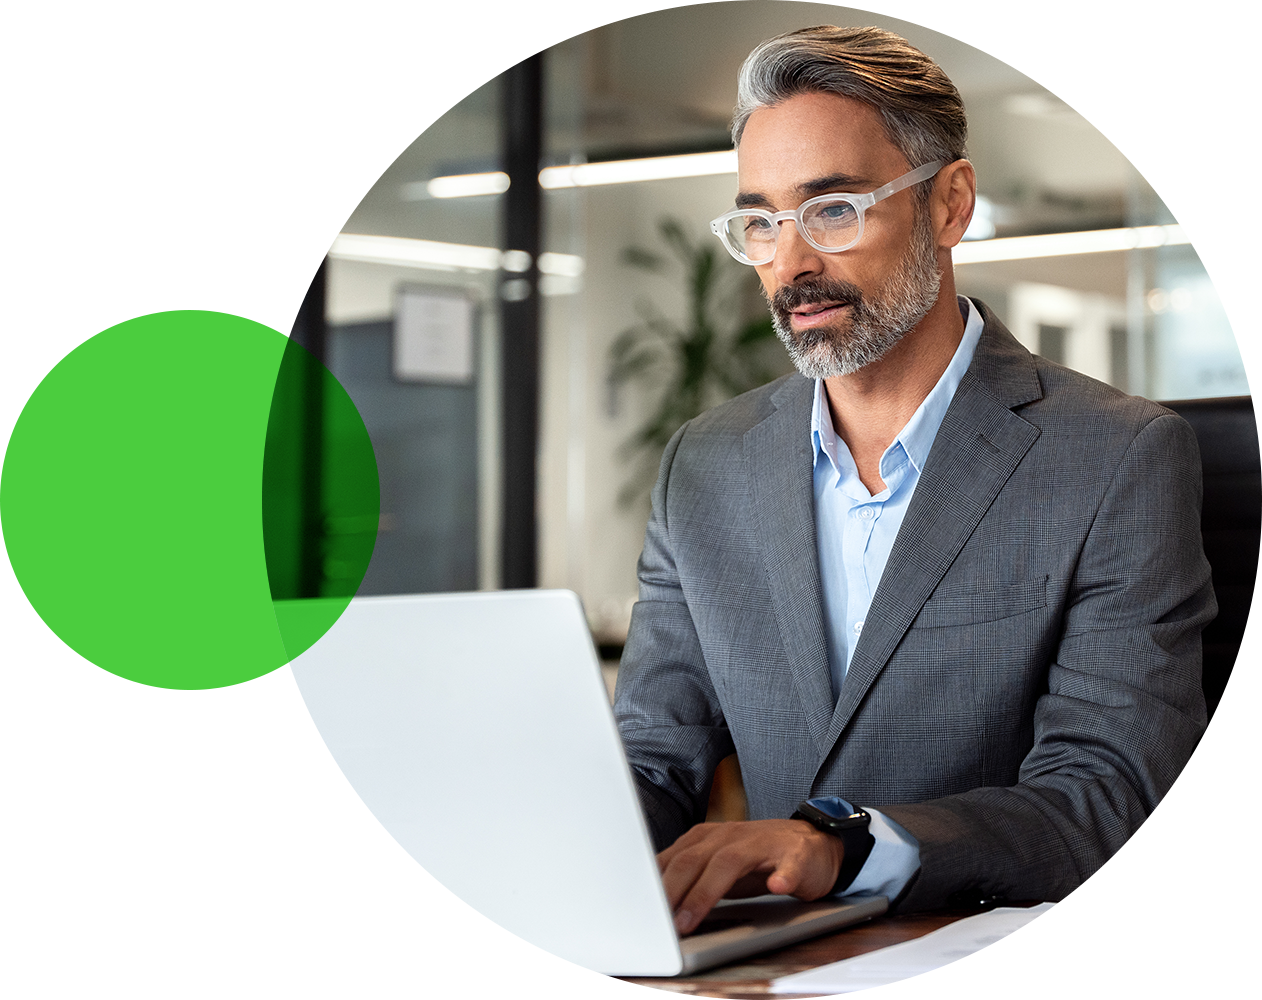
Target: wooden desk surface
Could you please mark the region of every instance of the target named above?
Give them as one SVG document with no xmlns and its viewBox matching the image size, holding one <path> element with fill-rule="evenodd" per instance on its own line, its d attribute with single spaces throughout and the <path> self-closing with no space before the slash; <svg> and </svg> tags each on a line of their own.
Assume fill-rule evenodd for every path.
<svg viewBox="0 0 1262 1000">
<path fill-rule="evenodd" d="M 792 946 L 688 977 L 668 978 L 624 977 L 626 981 L 688 996 L 727 998 L 731 1000 L 764 1000 L 771 995 L 768 985 L 772 979 L 803 971 L 916 938 L 982 910 L 953 910 L 930 913 L 882 917 Z M 778 994 L 788 1000 L 794 997 L 817 996 L 821 994 Z"/>
</svg>

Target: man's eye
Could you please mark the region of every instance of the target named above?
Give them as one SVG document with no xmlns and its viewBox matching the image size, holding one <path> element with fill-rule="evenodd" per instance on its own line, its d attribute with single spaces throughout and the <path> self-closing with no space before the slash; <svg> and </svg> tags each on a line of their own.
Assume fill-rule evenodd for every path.
<svg viewBox="0 0 1262 1000">
<path fill-rule="evenodd" d="M 759 216 L 746 217 L 745 224 L 745 231 L 750 234 L 764 234 L 770 230 L 771 224 L 769 220 Z"/>
<path fill-rule="evenodd" d="M 819 206 L 818 215 L 823 219 L 829 222 L 848 221 L 853 218 L 855 214 L 854 207 L 848 202 L 839 202 Z"/>
</svg>

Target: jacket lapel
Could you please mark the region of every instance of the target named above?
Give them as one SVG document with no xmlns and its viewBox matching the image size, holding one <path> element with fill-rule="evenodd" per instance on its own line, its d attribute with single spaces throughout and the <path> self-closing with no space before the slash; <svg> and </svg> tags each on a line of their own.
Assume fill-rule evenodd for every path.
<svg viewBox="0 0 1262 1000">
<path fill-rule="evenodd" d="M 825 754 L 832 748 L 920 610 L 1040 432 L 1013 412 L 1011 408 L 1041 397 L 1041 389 L 1031 356 L 984 306 L 979 305 L 986 326 L 969 369 L 963 377 L 944 418 L 890 554 L 853 655 L 828 729 Z"/>
<path fill-rule="evenodd" d="M 810 435 L 813 382 L 794 376 L 770 397 L 777 410 L 745 433 L 744 448 L 757 532 L 764 557 L 775 618 L 784 644 L 794 684 L 811 735 L 822 757 L 831 745 L 828 735 L 833 709 L 816 545 L 813 491 L 813 458 Z"/>
</svg>

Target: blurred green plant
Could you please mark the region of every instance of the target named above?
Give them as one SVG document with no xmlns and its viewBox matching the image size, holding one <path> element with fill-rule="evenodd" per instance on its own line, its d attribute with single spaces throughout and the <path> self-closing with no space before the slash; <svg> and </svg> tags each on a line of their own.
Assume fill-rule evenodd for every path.
<svg viewBox="0 0 1262 1000">
<path fill-rule="evenodd" d="M 679 220 L 665 216 L 656 225 L 667 255 L 633 245 L 621 252 L 624 265 L 684 282 L 687 316 L 681 321 L 667 316 L 646 298 L 636 302 L 641 322 L 621 332 L 610 346 L 608 379 L 612 391 L 633 382 L 657 398 L 648 416 L 621 448 L 631 462 L 633 472 L 620 492 L 618 501 L 627 506 L 646 496 L 655 479 L 662 452 L 676 430 L 687 421 L 720 402 L 758 386 L 789 370 L 787 355 L 778 348 L 770 315 L 764 311 L 751 320 L 749 304 L 756 299 L 757 277 L 753 270 L 735 263 L 712 239 L 694 240 Z"/>
</svg>

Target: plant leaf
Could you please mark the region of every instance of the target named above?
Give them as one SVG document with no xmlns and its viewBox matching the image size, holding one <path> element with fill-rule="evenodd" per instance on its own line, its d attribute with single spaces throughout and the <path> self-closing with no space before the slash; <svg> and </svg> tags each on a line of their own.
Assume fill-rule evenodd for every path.
<svg viewBox="0 0 1262 1000">
<path fill-rule="evenodd" d="M 649 271 L 660 272 L 665 268 L 666 260 L 661 255 L 637 246 L 627 246 L 621 252 L 621 260 L 626 265 Z"/>
<path fill-rule="evenodd" d="M 739 332 L 735 340 L 736 347 L 746 348 L 776 339 L 776 334 L 773 322 L 770 316 L 765 316 L 747 323 Z"/>
<path fill-rule="evenodd" d="M 619 497 L 626 503 L 641 500 L 654 479 L 662 450 L 678 428 L 712 404 L 768 381 L 776 373 L 767 371 L 761 347 L 776 335 L 768 315 L 742 322 L 742 305 L 747 299 L 747 284 L 753 277 L 703 236 L 699 242 L 680 220 L 664 216 L 656 227 L 668 256 L 634 246 L 621 251 L 624 262 L 644 270 L 675 276 L 681 281 L 686 300 L 684 317 L 677 319 L 662 314 L 651 301 L 638 300 L 635 307 L 643 322 L 620 333 L 609 347 L 608 376 L 612 385 L 635 382 L 656 395 L 647 416 L 619 448 L 633 469 Z"/>
</svg>

